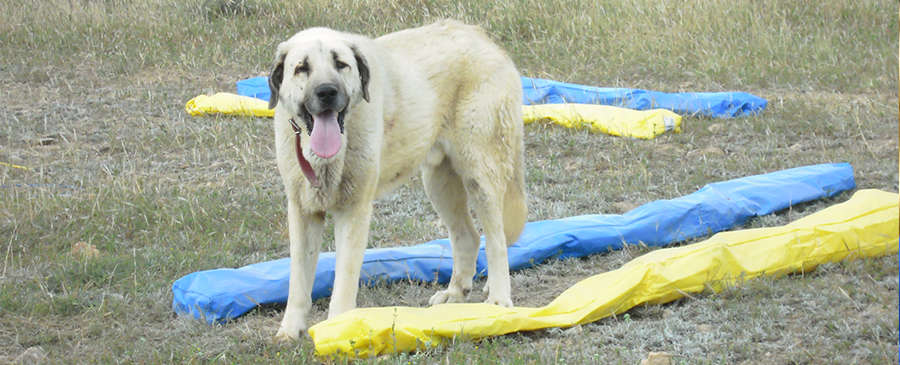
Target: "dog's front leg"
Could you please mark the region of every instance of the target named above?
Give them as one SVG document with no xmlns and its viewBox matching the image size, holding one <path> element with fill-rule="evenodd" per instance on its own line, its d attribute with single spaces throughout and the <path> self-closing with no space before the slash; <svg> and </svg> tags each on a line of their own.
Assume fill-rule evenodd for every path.
<svg viewBox="0 0 900 365">
<path fill-rule="evenodd" d="M 361 268 L 368 239 L 372 208 L 372 203 L 358 203 L 334 213 L 336 250 L 335 281 L 329 310 L 328 319 L 345 312 L 356 308 Z"/>
<path fill-rule="evenodd" d="M 298 205 L 289 198 L 288 205 L 288 216 L 289 224 L 291 268 L 289 282 L 289 291 L 287 305 L 281 326 L 276 336 L 276 340 L 297 340 L 304 334 L 307 328 L 307 321 L 312 304 L 311 296 L 324 228 L 325 213 L 303 213 Z"/>
</svg>

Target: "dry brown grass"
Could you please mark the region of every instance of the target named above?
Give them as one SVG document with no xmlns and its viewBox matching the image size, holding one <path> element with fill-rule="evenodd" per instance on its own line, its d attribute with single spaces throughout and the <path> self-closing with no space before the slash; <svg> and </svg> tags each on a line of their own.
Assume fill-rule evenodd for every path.
<svg viewBox="0 0 900 365">
<path fill-rule="evenodd" d="M 234 81 L 266 73 L 274 44 L 305 26 L 322 25 L 376 35 L 450 16 L 484 26 L 512 56 L 525 75 L 594 85 L 635 87 L 668 91 L 749 91 L 769 99 L 769 108 L 760 116 L 727 120 L 685 117 L 683 133 L 646 141 L 588 134 L 538 124 L 526 127 L 527 176 L 533 221 L 602 212 L 688 194 L 707 183 L 815 163 L 848 162 L 854 166 L 859 187 L 898 192 L 898 8 L 892 1 L 709 1 L 543 2 L 359 1 L 355 2 L 255 0 L 236 1 L 29 0 L 0 2 L 0 162 L 31 168 L 0 167 L 0 185 L 36 183 L 43 187 L 0 188 L 0 361 L 15 359 L 32 346 L 44 349 L 47 363 L 269 363 L 316 362 L 310 344 L 271 345 L 282 308 L 263 308 L 222 327 L 172 315 L 170 283 L 191 271 L 240 266 L 286 256 L 284 197 L 275 167 L 269 119 L 187 116 L 183 103 L 200 93 L 233 90 Z M 370 360 L 382 363 L 636 363 L 651 351 L 672 353 L 680 363 L 898 363 L 898 258 L 889 257 L 829 265 L 809 274 L 776 280 L 756 280 L 718 294 L 707 294 L 662 306 L 641 308 L 579 328 L 515 334 L 476 343 L 458 343 L 436 351 Z M 371 247 L 415 244 L 445 236 L 417 180 L 376 205 Z M 621 265 L 647 249 L 634 248 L 584 259 L 552 262 L 513 274 L 514 299 L 518 305 L 540 306 L 580 279 Z M 360 306 L 422 305 L 435 288 L 424 283 L 399 283 L 360 290 Z M 751 221 L 751 227 L 778 226 L 847 198 L 848 194 Z M 80 259 L 67 254 L 78 241 L 95 246 L 100 257 Z M 313 321 L 324 319 L 325 301 L 314 307 Z"/>
</svg>

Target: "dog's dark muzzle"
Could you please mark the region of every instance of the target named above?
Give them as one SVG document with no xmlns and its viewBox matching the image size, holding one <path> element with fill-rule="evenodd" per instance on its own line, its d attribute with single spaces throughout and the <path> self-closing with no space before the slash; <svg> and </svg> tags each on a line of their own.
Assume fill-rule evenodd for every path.
<svg viewBox="0 0 900 365">
<path fill-rule="evenodd" d="M 330 109 L 337 112 L 337 120 L 342 134 L 344 131 L 344 114 L 349 101 L 348 96 L 343 92 L 341 87 L 337 84 L 328 83 L 315 87 L 311 96 L 307 98 L 300 109 L 303 118 L 306 123 L 307 132 L 311 133 L 314 121 L 313 115 L 317 115 Z"/>
</svg>

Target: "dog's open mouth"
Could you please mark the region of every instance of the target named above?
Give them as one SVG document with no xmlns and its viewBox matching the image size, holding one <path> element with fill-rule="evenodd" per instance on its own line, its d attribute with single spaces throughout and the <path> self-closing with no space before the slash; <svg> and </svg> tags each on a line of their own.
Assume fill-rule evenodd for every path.
<svg viewBox="0 0 900 365">
<path fill-rule="evenodd" d="M 321 158 L 329 158 L 334 156 L 340 151 L 341 145 L 341 136 L 344 132 L 344 111 L 338 112 L 331 109 L 327 109 L 315 115 L 311 114 L 304 108 L 303 112 L 308 132 L 310 136 L 310 147 L 315 154 Z"/>
</svg>

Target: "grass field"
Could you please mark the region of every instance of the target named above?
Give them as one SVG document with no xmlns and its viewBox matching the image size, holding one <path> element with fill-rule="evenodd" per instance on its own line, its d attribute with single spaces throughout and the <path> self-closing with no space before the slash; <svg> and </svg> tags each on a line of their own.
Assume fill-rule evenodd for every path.
<svg viewBox="0 0 900 365">
<path fill-rule="evenodd" d="M 317 363 L 311 343 L 271 344 L 284 308 L 262 308 L 221 327 L 178 317 L 171 312 L 171 282 L 191 272 L 287 257 L 285 199 L 275 165 L 270 119 L 188 116 L 183 103 L 199 94 L 234 90 L 234 81 L 267 73 L 275 45 L 306 26 L 327 26 L 374 36 L 448 17 L 483 26 L 509 54 L 524 75 L 592 85 L 629 87 L 665 91 L 747 91 L 766 98 L 770 105 L 762 115 L 728 120 L 685 116 L 682 134 L 669 134 L 650 141 L 611 137 L 537 124 L 526 126 L 527 179 L 532 221 L 591 213 L 620 213 L 644 203 L 689 194 L 707 183 L 816 163 L 849 162 L 854 166 L 858 187 L 898 192 L 898 4 L 889 0 L 583 1 L 429 1 L 393 0 L 343 1 L 221 0 L 25 0 L 0 3 L 0 206 L 0 363 L 39 357 L 46 363 Z M 578 327 L 513 334 L 479 342 L 462 342 L 428 352 L 377 358 L 366 363 L 608 363 L 637 364 L 651 352 L 674 353 L 673 363 L 746 363 L 779 364 L 829 363 L 894 364 L 898 362 L 898 258 L 893 256 L 826 265 L 805 275 L 751 281 L 717 294 L 706 294 L 664 305 L 636 308 L 621 316 Z M 417 179 L 376 204 L 369 247 L 411 245 L 446 236 Z M 521 306 L 542 306 L 578 280 L 619 266 L 649 249 L 638 247 L 578 260 L 556 261 L 512 274 L 514 302 Z M 403 283 L 360 290 L 359 306 L 424 305 L 436 287 L 429 283 Z M 751 221 L 747 227 L 779 226 L 850 197 L 845 194 Z M 78 241 L 96 246 L 96 257 L 80 258 L 69 254 Z M 325 319 L 326 301 L 315 303 L 312 321 Z M 327 237 L 324 250 L 334 249 Z"/>
</svg>

